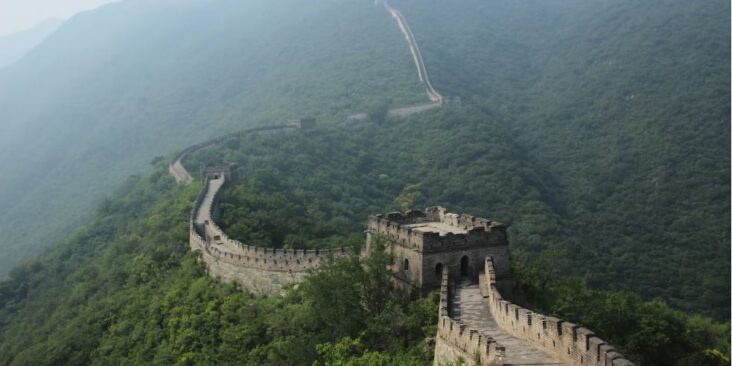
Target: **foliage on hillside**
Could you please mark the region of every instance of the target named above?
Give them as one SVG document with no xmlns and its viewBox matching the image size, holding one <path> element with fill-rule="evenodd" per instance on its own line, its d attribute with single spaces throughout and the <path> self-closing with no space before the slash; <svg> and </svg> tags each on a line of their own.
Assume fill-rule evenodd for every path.
<svg viewBox="0 0 732 366">
<path fill-rule="evenodd" d="M 69 239 L 59 248 L 26 266 L 15 269 L 8 280 L 0 283 L 0 365 L 102 365 L 125 364 L 163 365 L 280 365 L 309 364 L 317 360 L 331 365 L 346 355 L 350 358 L 380 361 L 369 365 L 429 365 L 432 351 L 421 342 L 436 332 L 436 299 L 432 297 L 412 302 L 388 297 L 390 285 L 385 267 L 388 256 L 374 256 L 362 262 L 356 256 L 326 266 L 296 289 L 288 291 L 282 296 L 256 297 L 208 277 L 187 248 L 187 214 L 199 185 L 179 189 L 160 165 L 150 177 L 132 179 L 115 198 L 106 200 L 87 227 Z"/>
<path fill-rule="evenodd" d="M 152 157 L 231 131 L 260 124 L 281 123 L 296 117 L 312 115 L 321 121 L 338 122 L 351 113 L 364 112 L 386 101 L 396 104 L 416 102 L 426 99 L 418 81 L 411 56 L 399 29 L 383 8 L 374 6 L 372 1 L 320 0 L 316 3 L 293 0 L 275 1 L 187 0 L 183 1 L 122 1 L 74 17 L 18 64 L 0 71 L 0 173 L 0 199 L 4 209 L 0 214 L 0 277 L 6 274 L 17 260 L 58 244 L 75 227 L 85 221 L 95 203 L 128 175 L 142 173 Z"/>
<path fill-rule="evenodd" d="M 462 96 L 466 108 L 421 114 L 404 121 L 381 121 L 385 93 L 395 101 L 413 100 L 418 95 L 408 54 L 390 20 L 363 3 L 329 2 L 333 7 L 311 9 L 299 2 L 270 4 L 281 28 L 263 40 L 249 30 L 267 28 L 266 16 L 251 24 L 238 22 L 243 13 L 250 14 L 246 3 L 226 2 L 222 8 L 206 8 L 207 1 L 182 6 L 159 3 L 151 14 L 134 1 L 117 4 L 129 12 L 125 21 L 101 22 L 109 33 L 86 31 L 93 18 L 80 18 L 27 62 L 1 77 L 0 110 L 15 122 L 0 127 L 0 154 L 24 166 L 0 167 L 0 200 L 7 203 L 0 236 L 20 248 L 1 257 L 6 261 L 30 242 L 43 242 L 50 232 L 68 232 L 67 218 L 77 221 L 88 197 L 100 197 L 105 187 L 158 153 L 240 127 L 310 113 L 329 124 L 357 107 L 370 112 L 380 123 L 228 139 L 223 146 L 199 152 L 187 162 L 193 173 L 204 163 L 236 162 L 239 179 L 224 195 L 220 223 L 235 237 L 250 244 L 300 248 L 316 248 L 360 241 L 366 215 L 399 208 L 438 205 L 509 223 L 512 248 L 527 254 L 514 263 L 519 301 L 593 329 L 641 365 L 713 365 L 729 363 L 729 323 L 721 324 L 668 306 L 729 321 L 729 94 L 727 2 L 588 2 L 577 0 L 542 3 L 467 1 L 457 8 L 452 2 L 392 0 L 405 11 L 423 51 L 434 82 L 445 94 Z M 115 198 L 104 201 L 92 222 L 57 249 L 15 271 L 0 286 L 0 364 L 289 364 L 315 361 L 327 364 L 430 364 L 420 340 L 434 333 L 434 299 L 409 303 L 382 298 L 383 273 L 353 259 L 330 266 L 297 289 L 283 295 L 258 299 L 207 277 L 186 248 L 187 212 L 199 186 L 175 187 L 159 161 L 151 176 L 131 179 Z M 72 39 L 77 58 L 58 65 L 57 52 Z M 60 73 L 35 73 L 36 68 L 50 64 L 63 68 Z M 78 93 L 50 102 L 69 86 Z M 600 291 L 596 288 L 631 290 L 641 295 Z M 356 45 L 371 58 L 342 50 Z M 142 17 L 134 32 L 124 22 Z M 81 32 L 93 36 L 92 43 L 78 41 Z M 201 19 L 205 32 L 188 26 Z M 39 106 L 23 112 L 16 107 Z"/>
<path fill-rule="evenodd" d="M 729 1 L 690 2 L 681 0 L 621 1 L 609 2 L 573 0 L 554 2 L 466 1 L 459 4 L 435 0 L 394 0 L 409 19 L 435 82 L 445 95 L 457 95 L 503 122 L 519 153 L 541 169 L 540 178 L 546 187 L 547 203 L 556 214 L 563 230 L 575 243 L 569 251 L 571 272 L 585 278 L 592 287 L 634 291 L 647 298 L 661 297 L 680 309 L 707 314 L 722 320 L 729 319 L 730 299 L 730 136 Z"/>
<path fill-rule="evenodd" d="M 515 260 L 516 286 L 520 301 L 533 308 L 589 327 L 642 365 L 668 365 L 719 364 L 729 357 L 729 323 L 719 324 L 698 315 L 691 316 L 672 309 L 661 300 L 643 301 L 639 296 L 629 293 L 592 290 L 580 278 L 564 277 L 572 263 L 567 251 L 575 247 L 571 240 L 567 240 L 542 192 L 545 188 L 537 177 L 539 169 L 511 154 L 515 150 L 501 132 L 501 126 L 476 110 L 464 109 L 424 114 L 406 121 L 390 121 L 389 125 L 364 124 L 340 129 L 332 128 L 230 138 L 220 146 L 194 154 L 188 162 L 189 166 L 234 163 L 241 178 L 222 197 L 221 224 L 229 234 L 249 244 L 302 248 L 325 247 L 344 242 L 362 230 L 367 214 L 408 207 L 419 207 L 428 204 L 445 204 L 451 211 L 466 212 L 510 223 L 510 245 L 521 253 L 534 253 Z M 451 124 L 459 120 L 463 129 L 455 132 Z M 467 187 L 471 189 L 457 192 L 449 187 Z"/>
<path fill-rule="evenodd" d="M 515 294 L 534 310 L 555 315 L 589 327 L 603 338 L 612 340 L 613 344 L 622 347 L 624 353 L 641 365 L 713 365 L 722 366 L 730 364 L 730 323 L 720 324 L 699 315 L 689 315 L 671 308 L 661 300 L 643 301 L 638 295 L 630 293 L 591 290 L 582 279 L 561 276 L 555 271 L 549 270 L 567 259 L 563 253 L 549 250 L 531 261 L 514 259 Z"/>
<path fill-rule="evenodd" d="M 97 213 L 97 218 L 58 249 L 27 266 L 18 268 L 0 288 L 0 364 L 19 365 L 83 364 L 307 364 L 315 361 L 327 365 L 430 365 L 431 355 L 423 339 L 435 333 L 436 309 L 434 297 L 412 302 L 389 298 L 384 262 L 389 258 L 375 257 L 361 264 L 356 257 L 329 266 L 298 287 L 281 296 L 255 297 L 208 277 L 186 248 L 188 209 L 201 184 L 176 188 L 160 160 L 154 173 L 147 178 L 133 178 L 115 198 L 106 200 Z M 548 206 L 542 202 L 542 185 L 533 168 L 506 157 L 514 151 L 498 125 L 481 129 L 492 120 L 476 110 L 452 111 L 446 110 L 380 126 L 370 123 L 349 127 L 286 132 L 235 138 L 193 156 L 188 164 L 237 162 L 240 182 L 228 189 L 225 204 L 250 202 L 250 212 L 224 207 L 223 218 L 236 235 L 268 239 L 272 244 L 314 247 L 359 240 L 367 213 L 382 212 L 401 205 L 422 206 L 428 201 L 510 223 L 512 247 L 527 250 L 562 246 L 562 234 Z M 576 280 L 561 278 L 562 261 L 551 258 L 550 265 L 538 265 L 522 260 L 516 263 L 517 288 L 531 306 L 590 327 L 642 365 L 689 364 L 712 365 L 730 354 L 726 345 L 729 326 L 674 311 L 659 300 L 644 302 L 634 295 L 592 291 Z M 284 228 L 236 223 L 264 217 L 284 224 Z M 461 121 L 471 133 L 451 132 L 454 121 Z M 450 190 L 455 185 L 471 185 L 471 191 Z M 318 220 L 325 230 L 314 230 Z M 442 143 L 424 144 L 434 139 Z"/>
</svg>

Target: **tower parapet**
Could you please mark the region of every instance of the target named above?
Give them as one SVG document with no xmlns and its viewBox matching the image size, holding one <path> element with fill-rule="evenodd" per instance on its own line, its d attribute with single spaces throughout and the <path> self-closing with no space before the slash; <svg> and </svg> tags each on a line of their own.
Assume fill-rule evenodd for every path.
<svg viewBox="0 0 732 366">
<path fill-rule="evenodd" d="M 485 257 L 490 256 L 496 259 L 499 277 L 502 282 L 509 278 L 508 245 L 505 225 L 488 219 L 462 214 L 449 213 L 442 207 L 428 207 L 424 211 L 411 210 L 404 213 L 396 212 L 369 217 L 367 235 L 367 251 L 371 250 L 373 240 L 380 238 L 385 241 L 395 258 L 392 268 L 399 286 L 410 291 L 415 290 L 421 292 L 439 287 L 443 268 L 450 268 L 453 276 L 476 279 Z"/>
</svg>

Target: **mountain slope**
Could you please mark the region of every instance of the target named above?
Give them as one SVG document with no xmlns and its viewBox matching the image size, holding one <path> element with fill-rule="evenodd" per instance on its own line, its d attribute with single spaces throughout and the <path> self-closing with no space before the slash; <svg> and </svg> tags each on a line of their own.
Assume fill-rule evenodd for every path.
<svg viewBox="0 0 732 366">
<path fill-rule="evenodd" d="M 432 80 L 447 95 L 456 95 L 505 121 L 517 146 L 533 163 L 543 168 L 541 180 L 547 185 L 549 204 L 560 219 L 567 255 L 571 257 L 572 273 L 584 276 L 593 286 L 635 291 L 649 298 L 662 297 L 681 309 L 728 318 L 729 302 L 730 196 L 729 51 L 728 2 L 718 1 L 699 3 L 675 1 L 622 2 L 618 3 L 573 1 L 520 3 L 471 1 L 460 6 L 436 1 L 395 1 L 409 19 L 427 63 L 432 66 Z"/>
<path fill-rule="evenodd" d="M 15 63 L 57 29 L 64 22 L 59 19 L 49 19 L 27 30 L 7 35 L 0 37 L 0 69 Z"/>
<path fill-rule="evenodd" d="M 437 307 L 434 296 L 411 302 L 394 300 L 382 307 L 364 301 L 372 290 L 383 295 L 390 281 L 384 272 L 375 278 L 351 260 L 326 268 L 292 291 L 267 297 L 254 297 L 208 276 L 187 248 L 186 238 L 188 213 L 200 184 L 175 185 L 162 160 L 148 177 L 131 179 L 95 213 L 94 221 L 60 246 L 30 265 L 16 269 L 8 281 L 0 282 L 0 364 L 25 365 L 93 364 L 186 364 L 289 365 L 345 359 L 367 365 L 432 365 L 432 348 L 423 340 L 435 334 Z M 274 239 L 269 244 L 296 247 L 323 247 L 332 244 L 362 245 L 366 214 L 400 207 L 439 203 L 510 223 L 512 249 L 529 249 L 561 238 L 555 216 L 545 203 L 536 167 L 524 159 L 514 157 L 515 146 L 506 138 L 508 131 L 499 122 L 474 108 L 458 111 L 442 110 L 380 125 L 364 122 L 358 125 L 229 137 L 220 145 L 196 152 L 188 164 L 236 162 L 239 179 L 224 191 L 221 220 L 229 232 L 250 242 L 251 238 Z M 729 326 L 675 312 L 660 301 L 644 302 L 630 294 L 591 291 L 576 280 L 556 278 L 556 268 L 515 262 L 516 292 L 529 293 L 552 315 L 568 316 L 597 331 L 640 365 L 716 365 L 706 351 L 714 348 L 717 355 L 728 355 Z M 387 262 L 377 262 L 370 265 L 383 271 Z M 454 121 L 460 121 L 466 128 L 455 132 Z M 561 266 L 562 261 L 552 257 L 552 265 Z"/>
<path fill-rule="evenodd" d="M 150 159 L 186 145 L 249 126 L 311 115 L 326 123 L 338 121 L 350 113 L 364 111 L 389 100 L 396 105 L 425 100 L 405 40 L 387 11 L 368 2 L 321 1 L 314 5 L 292 0 L 283 2 L 191 1 L 119 2 L 76 16 L 19 63 L 0 71 L 0 167 L 0 200 L 5 208 L 0 219 L 0 243 L 6 254 L 0 260 L 0 273 L 6 273 L 14 262 L 55 244 L 88 216 L 90 208 L 126 175 L 144 171 Z"/>
</svg>

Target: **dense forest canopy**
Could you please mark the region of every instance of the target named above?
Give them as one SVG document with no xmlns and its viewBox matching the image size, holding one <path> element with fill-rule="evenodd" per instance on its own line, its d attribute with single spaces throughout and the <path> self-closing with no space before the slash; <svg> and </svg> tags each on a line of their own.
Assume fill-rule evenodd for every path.
<svg viewBox="0 0 732 366">
<path fill-rule="evenodd" d="M 434 296 L 411 302 L 388 297 L 389 276 L 384 267 L 389 258 L 377 256 L 361 262 L 355 256 L 329 266 L 296 289 L 283 294 L 257 298 L 207 276 L 186 245 L 187 217 L 200 183 L 176 188 L 161 159 L 154 173 L 144 178 L 132 178 L 116 196 L 104 202 L 89 225 L 58 248 L 33 263 L 15 270 L 9 280 L 0 284 L 0 363 L 18 365 L 147 363 L 152 364 L 309 364 L 314 361 L 329 365 L 431 365 L 431 349 L 424 340 L 434 335 L 437 310 Z M 501 173 L 490 168 L 489 159 L 503 160 L 510 151 L 500 133 L 458 134 L 430 147 L 422 143 L 450 131 L 456 118 L 469 126 L 486 123 L 479 111 L 443 111 L 381 126 L 366 122 L 358 126 L 278 133 L 229 139 L 221 146 L 200 152 L 188 164 L 237 162 L 238 181 L 227 189 L 222 216 L 229 231 L 249 242 L 278 246 L 323 247 L 334 243 L 361 246 L 366 213 L 423 205 L 428 194 L 457 211 L 474 212 L 511 223 L 511 244 L 515 249 L 514 277 L 517 300 L 541 311 L 571 319 L 590 327 L 640 365 L 723 365 L 729 354 L 729 324 L 718 324 L 704 317 L 684 315 L 660 301 L 644 302 L 634 294 L 590 290 L 581 280 L 562 276 L 567 259 L 560 245 L 548 245 L 564 237 L 543 202 L 530 168 L 518 162 L 501 166 Z M 460 155 L 454 148 L 457 139 L 466 143 L 463 152 L 472 155 L 467 169 L 456 169 L 449 175 L 439 174 Z M 473 195 L 457 195 L 448 186 L 478 178 Z M 553 248 L 531 261 L 519 253 L 545 247 Z M 421 178 L 439 190 L 423 190 Z M 233 202 L 249 205 L 251 211 L 243 212 Z M 418 138 L 404 136 L 414 130 L 422 131 Z M 256 220 L 265 220 L 279 225 L 259 225 Z M 488 212 L 480 207 L 498 207 Z M 358 169 L 366 174 L 353 174 Z"/>
<path fill-rule="evenodd" d="M 630 290 L 649 298 L 660 297 L 685 310 L 712 314 L 720 319 L 729 319 L 730 177 L 730 55 L 729 2 L 648 1 L 638 2 L 563 1 L 551 2 L 467 1 L 458 6 L 442 1 L 397 0 L 412 27 L 430 67 L 432 79 L 444 94 L 462 96 L 463 101 L 477 106 L 508 129 L 507 138 L 514 142 L 516 154 L 542 168 L 537 173 L 545 188 L 545 203 L 555 212 L 567 240 L 573 240 L 571 267 L 594 287 Z"/>
</svg>

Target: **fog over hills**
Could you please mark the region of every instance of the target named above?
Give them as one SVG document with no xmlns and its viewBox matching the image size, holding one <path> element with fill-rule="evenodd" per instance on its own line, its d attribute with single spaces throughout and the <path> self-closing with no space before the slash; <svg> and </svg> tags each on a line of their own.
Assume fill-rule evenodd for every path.
<svg viewBox="0 0 732 366">
<path fill-rule="evenodd" d="M 310 115 L 330 123 L 388 100 L 396 104 L 423 100 L 409 52 L 395 23 L 371 2 L 319 1 L 315 6 L 297 1 L 266 2 L 192 1 L 124 1 L 75 16 L 22 61 L 0 72 L 0 153 L 4 158 L 0 163 L 0 200 L 6 208 L 0 220 L 0 246 L 8 250 L 0 261 L 0 274 L 8 271 L 13 263 L 57 243 L 87 216 L 95 203 L 128 174 L 144 172 L 151 159 L 190 144 L 247 126 Z M 37 220 L 46 223 L 40 228 L 30 222 Z"/>
<path fill-rule="evenodd" d="M 0 365 L 152 364 L 157 365 L 433 365 L 440 353 L 451 362 L 469 354 L 482 366 L 503 358 L 502 351 L 539 347 L 571 365 L 724 366 L 730 361 L 730 1 L 445 0 L 275 0 L 124 0 L 72 18 L 19 61 L 0 70 L 0 318 Z M 436 89 L 428 108 L 401 114 L 387 108 L 427 101 L 422 77 Z M 381 240 L 404 251 L 361 251 L 368 216 L 379 213 L 367 229 L 377 249 Z M 392 295 L 394 284 L 420 291 L 420 299 Z M 439 292 L 410 281 L 413 275 L 439 285 Z M 228 278 L 263 290 L 262 296 L 241 289 Z M 298 123 L 281 124 L 297 117 L 315 117 Z M 499 251 L 473 254 L 474 248 Z M 448 208 L 410 211 L 436 205 Z"/>
<path fill-rule="evenodd" d="M 57 29 L 63 22 L 61 19 L 49 19 L 27 30 L 5 35 L 0 38 L 0 69 L 15 63 Z"/>
<path fill-rule="evenodd" d="M 545 202 L 560 219 L 565 239 L 574 245 L 572 267 L 595 285 L 636 291 L 650 297 L 661 296 L 689 310 L 701 302 L 725 310 L 729 302 L 718 295 L 730 288 L 721 274 L 730 263 L 718 260 L 729 242 L 729 186 L 720 183 L 729 172 L 726 119 L 729 89 L 719 76 L 730 75 L 723 60 L 730 43 L 717 9 L 728 4 L 690 5 L 682 2 L 631 4 L 608 4 L 577 2 L 522 4 L 470 1 L 460 5 L 402 0 L 393 2 L 409 18 L 437 88 L 483 110 L 511 130 L 515 152 L 541 169 Z M 93 207 L 128 175 L 144 173 L 152 159 L 206 139 L 249 126 L 279 122 L 308 114 L 327 124 L 384 103 L 403 104 L 425 100 L 401 33 L 383 9 L 369 2 L 249 2 L 192 0 L 181 2 L 121 2 L 76 16 L 18 63 L 0 71 L 0 170 L 0 199 L 7 209 L 0 214 L 0 245 L 9 253 L 0 259 L 0 273 L 8 271 L 14 262 L 54 245 L 86 218 Z M 554 245 L 547 244 L 527 249 L 535 254 Z M 600 260 L 599 253 L 612 253 L 610 260 Z"/>
</svg>

